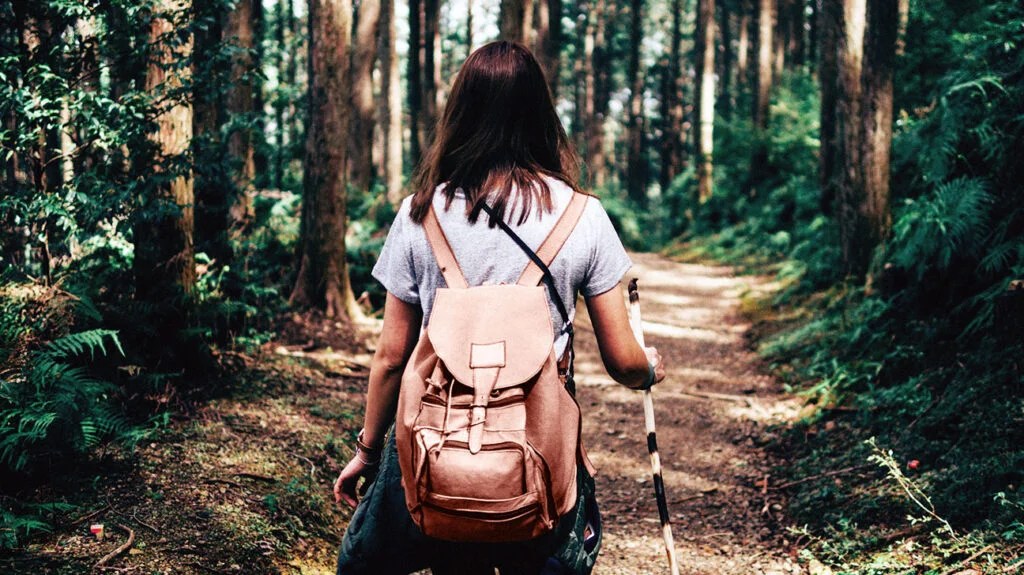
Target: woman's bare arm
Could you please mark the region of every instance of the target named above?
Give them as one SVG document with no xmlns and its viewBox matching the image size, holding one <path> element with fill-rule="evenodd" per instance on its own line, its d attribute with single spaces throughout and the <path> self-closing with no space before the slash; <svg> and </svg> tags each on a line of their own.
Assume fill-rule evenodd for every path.
<svg viewBox="0 0 1024 575">
<path fill-rule="evenodd" d="M 418 305 L 410 304 L 388 293 L 384 310 L 383 329 L 371 365 L 367 394 L 363 438 L 364 443 L 371 446 L 381 446 L 387 431 L 394 419 L 401 379 L 404 368 L 418 340 L 422 319 L 422 311 Z"/>
<path fill-rule="evenodd" d="M 602 360 L 611 377 L 616 381 L 632 388 L 640 388 L 649 379 L 649 365 L 655 365 L 655 381 L 661 381 L 665 375 L 660 355 L 654 347 L 642 348 L 633 336 L 625 306 L 625 301 L 621 290 L 618 286 L 602 294 L 585 299 L 595 332 Z"/>
</svg>

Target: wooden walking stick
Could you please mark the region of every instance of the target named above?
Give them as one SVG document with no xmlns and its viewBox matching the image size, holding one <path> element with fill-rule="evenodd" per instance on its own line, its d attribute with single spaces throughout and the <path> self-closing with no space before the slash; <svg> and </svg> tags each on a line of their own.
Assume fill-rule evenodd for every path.
<svg viewBox="0 0 1024 575">
<path fill-rule="evenodd" d="M 672 575 L 679 575 L 679 571 L 676 556 L 662 473 L 660 458 L 657 446 L 652 392 L 648 389 L 643 391 L 644 416 L 648 447 L 652 469 L 654 488 L 664 540 L 670 568 Z M 630 307 L 630 323 L 635 337 L 641 347 L 645 347 L 639 302 L 637 279 L 633 278 L 629 283 L 628 288 Z"/>
</svg>

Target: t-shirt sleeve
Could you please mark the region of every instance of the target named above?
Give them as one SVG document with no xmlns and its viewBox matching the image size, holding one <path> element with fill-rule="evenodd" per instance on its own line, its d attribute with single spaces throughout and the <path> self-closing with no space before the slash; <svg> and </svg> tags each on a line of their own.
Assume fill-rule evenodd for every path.
<svg viewBox="0 0 1024 575">
<path fill-rule="evenodd" d="M 387 291 L 407 303 L 416 305 L 420 304 L 419 285 L 414 264 L 411 233 L 415 231 L 415 225 L 410 218 L 408 199 L 400 209 L 389 231 L 377 261 L 371 273 L 384 287 Z"/>
<path fill-rule="evenodd" d="M 617 232 L 603 207 L 598 205 L 593 216 L 591 244 L 592 248 L 590 261 L 585 282 L 580 291 L 584 297 L 590 297 L 602 294 L 617 286 L 625 274 L 633 265 L 622 244 Z"/>
</svg>

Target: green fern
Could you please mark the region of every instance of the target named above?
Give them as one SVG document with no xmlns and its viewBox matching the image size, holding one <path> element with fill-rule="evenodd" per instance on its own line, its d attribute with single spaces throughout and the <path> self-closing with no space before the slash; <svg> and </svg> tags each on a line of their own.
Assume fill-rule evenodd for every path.
<svg viewBox="0 0 1024 575">
<path fill-rule="evenodd" d="M 97 329 L 67 335 L 50 342 L 32 354 L 23 369 L 13 378 L 0 382 L 0 466 L 17 471 L 27 468 L 34 458 L 44 453 L 64 451 L 82 455 L 105 440 L 129 437 L 132 427 L 123 414 L 109 402 L 118 393 L 115 384 L 92 377 L 87 367 L 71 364 L 72 360 L 85 355 L 94 361 L 97 351 L 106 357 L 109 345 L 123 355 L 123 350 L 116 331 Z"/>
<path fill-rule="evenodd" d="M 961 177 L 939 185 L 930 194 L 916 200 L 907 200 L 905 207 L 897 216 L 893 230 L 893 240 L 890 246 L 889 259 L 895 266 L 911 271 L 919 281 L 930 269 L 946 271 L 955 260 L 977 256 L 989 231 L 990 210 L 993 200 L 984 181 L 976 178 Z"/>
</svg>

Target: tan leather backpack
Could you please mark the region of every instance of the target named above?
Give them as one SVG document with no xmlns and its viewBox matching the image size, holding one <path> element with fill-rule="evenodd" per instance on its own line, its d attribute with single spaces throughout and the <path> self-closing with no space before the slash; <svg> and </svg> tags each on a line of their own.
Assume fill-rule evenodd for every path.
<svg viewBox="0 0 1024 575">
<path fill-rule="evenodd" d="M 402 377 L 395 432 L 406 502 L 413 519 L 426 536 L 452 541 L 493 542 L 521 541 L 537 537 L 554 528 L 560 516 L 572 510 L 577 500 L 577 461 L 587 462 L 580 443 L 580 410 L 559 372 L 553 348 L 553 331 L 545 288 L 541 284 L 547 267 L 573 229 L 586 204 L 587 195 L 576 193 L 535 256 L 544 266 L 531 261 L 515 285 L 468 286 L 432 208 L 423 225 L 448 287 L 436 289 L 432 313 Z"/>
</svg>

